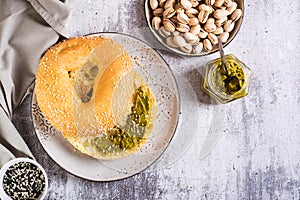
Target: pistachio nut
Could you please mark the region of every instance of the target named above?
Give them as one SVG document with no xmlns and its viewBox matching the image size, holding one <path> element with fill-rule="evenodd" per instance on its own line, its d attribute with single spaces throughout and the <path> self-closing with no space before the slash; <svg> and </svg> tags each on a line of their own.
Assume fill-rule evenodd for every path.
<svg viewBox="0 0 300 200">
<path fill-rule="evenodd" d="M 213 45 L 218 44 L 218 39 L 216 35 L 212 33 L 208 33 L 208 38 Z"/>
<path fill-rule="evenodd" d="M 153 17 L 152 22 L 152 26 L 155 30 L 159 30 L 160 28 L 161 20 L 162 22 L 161 18 L 156 16 L 157 17 Z"/>
<path fill-rule="evenodd" d="M 150 8 L 151 6 L 152 10 L 156 10 L 154 9 L 158 8 L 158 0 L 150 0 Z"/>
<path fill-rule="evenodd" d="M 156 16 L 162 16 L 164 11 L 164 9 L 162 8 L 155 8 L 157 9 L 153 10 L 153 15 Z"/>
<path fill-rule="evenodd" d="M 223 4 L 225 7 L 230 7 L 232 5 L 233 1 L 231 0 L 225 0 Z"/>
<path fill-rule="evenodd" d="M 198 10 L 194 8 L 189 8 L 191 9 L 188 9 L 185 11 L 186 15 L 192 18 L 199 14 L 199 11 Z"/>
<path fill-rule="evenodd" d="M 239 20 L 242 15 L 242 10 L 240 9 L 236 9 L 232 14 L 231 16 L 231 20 L 234 22 L 238 20 Z"/>
<path fill-rule="evenodd" d="M 190 30 L 190 34 L 191 33 L 195 35 L 198 35 L 200 32 L 201 27 L 200 24 L 198 24 L 194 26 L 191 26 Z"/>
<path fill-rule="evenodd" d="M 190 19 L 188 25 L 193 26 L 200 24 L 199 23 L 199 22 L 198 18 L 194 17 L 193 17 L 191 18 Z"/>
<path fill-rule="evenodd" d="M 176 31 L 172 32 L 173 36 L 180 35 L 180 32 L 175 30 Z"/>
<path fill-rule="evenodd" d="M 214 5 L 215 1 L 216 0 L 205 0 L 205 4 L 210 5 Z"/>
<path fill-rule="evenodd" d="M 189 32 L 190 28 L 187 24 L 184 24 L 179 22 L 177 25 L 176 30 L 183 33 L 188 32 Z"/>
<path fill-rule="evenodd" d="M 210 32 L 212 32 L 216 30 L 217 26 L 213 23 L 206 23 L 204 26 L 205 31 Z"/>
<path fill-rule="evenodd" d="M 189 41 L 186 43 L 193 45 L 198 44 L 196 43 L 200 42 L 200 38 L 198 37 L 195 38 L 197 39 L 190 41 Z"/>
<path fill-rule="evenodd" d="M 169 18 L 173 17 L 176 13 L 176 11 L 172 8 L 174 7 L 169 7 L 165 9 L 163 13 L 163 17 L 165 18 Z"/>
<path fill-rule="evenodd" d="M 207 37 L 208 33 L 209 32 L 207 32 L 202 28 L 201 28 L 199 33 L 198 36 L 200 38 L 205 39 Z"/>
<path fill-rule="evenodd" d="M 212 50 L 212 45 L 210 41 L 208 40 L 210 39 L 204 39 L 203 42 L 203 46 L 205 50 L 210 51 Z"/>
<path fill-rule="evenodd" d="M 184 14 L 185 10 L 181 7 L 178 5 L 180 4 L 176 4 L 174 10 L 175 8 L 176 13 L 178 14 L 183 12 Z"/>
<path fill-rule="evenodd" d="M 200 54 L 203 49 L 203 43 L 201 42 L 199 42 L 195 44 L 192 51 L 194 54 Z"/>
<path fill-rule="evenodd" d="M 176 31 L 175 30 L 175 25 L 172 21 L 168 19 L 164 19 L 163 22 L 163 24 L 166 30 L 170 32 Z"/>
<path fill-rule="evenodd" d="M 210 24 L 214 24 L 215 23 L 215 19 L 213 18 L 208 18 L 207 22 L 205 23 Z"/>
<path fill-rule="evenodd" d="M 231 20 L 229 20 L 225 22 L 224 27 L 224 31 L 227 32 L 231 32 L 234 28 L 235 24 L 236 23 Z"/>
<path fill-rule="evenodd" d="M 223 27 L 217 27 L 215 31 L 212 32 L 216 35 L 219 35 L 224 32 Z"/>
<path fill-rule="evenodd" d="M 221 33 L 219 37 L 221 38 L 219 39 L 223 42 L 221 43 L 226 43 L 228 41 L 229 37 L 229 33 L 228 32 L 225 32 Z"/>
<path fill-rule="evenodd" d="M 229 11 L 228 10 L 218 9 L 217 11 L 216 9 L 213 13 L 214 18 L 217 19 L 221 19 L 227 17 L 228 14 L 229 16 Z"/>
<path fill-rule="evenodd" d="M 181 13 L 178 13 L 177 17 L 178 21 L 184 24 L 188 24 L 188 23 L 190 19 L 189 18 L 184 12 L 179 12 Z"/>
<path fill-rule="evenodd" d="M 194 8 L 195 8 L 199 5 L 199 1 L 197 0 L 191 0 L 192 6 Z"/>
<path fill-rule="evenodd" d="M 169 37 L 171 34 L 171 32 L 167 31 L 164 26 L 161 26 L 159 30 L 158 31 L 161 36 L 165 38 Z"/>
<path fill-rule="evenodd" d="M 191 53 L 193 48 L 192 45 L 188 44 L 184 44 L 186 45 L 180 46 L 180 48 L 181 50 L 186 53 Z"/>
<path fill-rule="evenodd" d="M 173 8 L 175 6 L 176 2 L 176 0 L 167 0 L 165 4 L 164 5 L 165 10 L 166 8 L 171 7 Z"/>
<path fill-rule="evenodd" d="M 215 7 L 219 7 L 219 8 L 224 4 L 225 0 L 216 0 L 214 4 Z"/>
<path fill-rule="evenodd" d="M 167 0 L 159 0 L 159 5 L 162 9 L 163 8 Z"/>
<path fill-rule="evenodd" d="M 227 9 L 229 13 L 230 16 L 234 11 L 234 9 L 235 11 L 237 7 L 237 3 L 236 2 L 232 2 L 232 4 L 229 8 L 228 6 Z"/>
<path fill-rule="evenodd" d="M 179 22 L 177 18 L 177 15 L 175 15 L 171 18 L 170 19 L 174 24 L 178 24 Z"/>
<path fill-rule="evenodd" d="M 180 46 L 176 44 L 175 44 L 173 40 L 173 39 L 172 35 L 171 37 L 166 38 L 166 44 L 170 47 L 177 48 Z"/>
<path fill-rule="evenodd" d="M 210 6 L 205 4 L 200 4 L 202 5 L 199 5 L 198 9 L 201 11 L 202 10 L 206 11 L 210 14 L 213 13 L 214 9 Z"/>
<path fill-rule="evenodd" d="M 175 45 L 182 46 L 186 45 L 186 41 L 185 40 L 182 36 L 178 35 L 175 35 L 173 38 L 173 43 L 174 41 Z"/>
<path fill-rule="evenodd" d="M 199 15 L 198 13 L 198 18 L 199 22 L 205 24 L 203 23 L 207 23 L 206 22 L 209 17 L 209 12 L 204 10 L 200 10 Z"/>
<path fill-rule="evenodd" d="M 227 21 L 227 17 L 220 19 L 215 21 L 215 25 L 218 27 L 219 27 L 223 26 L 226 21 Z"/>
<path fill-rule="evenodd" d="M 195 42 L 195 39 L 196 41 L 198 37 L 195 35 L 189 32 L 187 32 L 183 34 L 183 36 L 188 44 L 189 42 L 193 43 Z"/>
<path fill-rule="evenodd" d="M 181 6 L 186 10 L 190 8 L 192 8 L 192 3 L 188 0 L 181 0 L 179 1 Z"/>
</svg>

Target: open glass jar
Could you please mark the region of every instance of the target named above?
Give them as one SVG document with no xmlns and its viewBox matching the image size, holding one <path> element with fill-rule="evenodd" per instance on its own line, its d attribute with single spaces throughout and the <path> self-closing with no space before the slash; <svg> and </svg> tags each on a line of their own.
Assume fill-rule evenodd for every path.
<svg viewBox="0 0 300 200">
<path fill-rule="evenodd" d="M 210 61 L 206 64 L 204 68 L 205 72 L 203 84 L 203 90 L 208 94 L 216 101 L 222 103 L 226 103 L 237 99 L 246 96 L 248 93 L 248 89 L 250 82 L 251 75 L 251 71 L 246 65 L 233 55 L 231 54 L 225 56 L 225 58 L 227 73 L 222 66 L 222 62 L 220 58 Z"/>
</svg>

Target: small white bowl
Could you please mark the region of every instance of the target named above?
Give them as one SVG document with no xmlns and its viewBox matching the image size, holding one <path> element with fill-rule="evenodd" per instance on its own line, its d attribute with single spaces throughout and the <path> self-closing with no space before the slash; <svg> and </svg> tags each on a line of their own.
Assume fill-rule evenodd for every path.
<svg viewBox="0 0 300 200">
<path fill-rule="evenodd" d="M 33 160 L 28 158 L 16 158 L 14 159 L 13 159 L 8 162 L 1 168 L 0 173 L 0 199 L 8 200 L 11 199 L 5 192 L 3 188 L 3 182 L 4 176 L 9 167 L 13 166 L 14 164 L 23 162 L 30 163 L 31 163 L 37 166 L 42 172 L 45 178 L 45 184 L 44 189 L 42 193 L 38 199 L 36 200 L 40 200 L 44 199 L 45 196 L 47 192 L 48 186 L 48 178 L 46 173 L 42 166 L 40 164 Z"/>
</svg>

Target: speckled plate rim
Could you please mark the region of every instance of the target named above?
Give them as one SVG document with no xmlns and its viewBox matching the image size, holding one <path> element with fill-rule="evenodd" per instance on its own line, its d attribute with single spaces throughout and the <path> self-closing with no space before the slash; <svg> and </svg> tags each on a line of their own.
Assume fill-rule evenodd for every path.
<svg viewBox="0 0 300 200">
<path fill-rule="evenodd" d="M 66 167 L 63 163 L 59 162 L 55 159 L 55 155 L 52 155 L 52 154 L 43 143 L 39 134 L 36 127 L 35 117 L 33 116 L 33 112 L 34 112 L 32 108 L 34 103 L 36 103 L 35 92 L 35 90 L 33 90 L 33 95 L 31 105 L 31 113 L 32 119 L 36 134 L 39 140 L 39 141 L 43 148 L 52 160 L 56 163 L 66 171 L 72 174 L 77 177 L 92 181 L 99 182 L 106 182 L 120 180 L 130 177 L 142 172 L 143 171 L 148 168 L 154 163 L 159 160 L 159 159 L 166 150 L 174 137 L 175 134 L 179 123 L 181 104 L 180 95 L 177 82 L 173 72 L 168 64 L 160 54 L 150 45 L 143 41 L 139 39 L 129 35 L 121 33 L 113 32 L 99 32 L 97 33 L 93 33 L 85 35 L 86 36 L 103 36 L 108 34 L 117 35 L 122 35 L 138 41 L 142 43 L 152 50 L 158 56 L 159 56 L 164 63 L 172 77 L 173 80 L 175 84 L 175 87 L 177 94 L 178 101 L 177 106 L 177 112 L 176 121 L 174 126 L 174 130 L 170 137 L 168 142 L 161 153 L 154 159 L 152 160 L 150 164 L 146 166 L 142 169 L 134 173 L 128 173 L 130 172 L 124 173 L 119 173 L 119 176 L 111 179 L 93 178 L 89 177 L 82 174 L 79 174 L 73 170 Z M 99 162 L 99 160 L 96 161 Z"/>
<path fill-rule="evenodd" d="M 149 6 L 149 0 L 145 0 L 144 3 L 144 8 L 145 16 L 147 23 L 148 27 L 154 36 L 165 49 L 164 50 L 173 52 L 182 56 L 195 57 L 199 57 L 209 55 L 214 53 L 218 51 L 218 47 L 216 46 L 214 46 L 212 51 L 207 51 L 200 54 L 195 54 L 185 53 L 175 48 L 170 47 L 163 41 L 161 37 L 152 27 L 150 19 L 151 17 Z M 223 45 L 224 48 L 235 38 L 239 31 L 243 23 L 244 16 L 245 12 L 244 0 L 240 0 L 241 2 L 241 4 L 239 8 L 242 10 L 243 14 L 239 20 L 238 20 L 236 25 L 232 31 L 233 35 L 230 35 L 228 41 L 224 44 Z"/>
</svg>

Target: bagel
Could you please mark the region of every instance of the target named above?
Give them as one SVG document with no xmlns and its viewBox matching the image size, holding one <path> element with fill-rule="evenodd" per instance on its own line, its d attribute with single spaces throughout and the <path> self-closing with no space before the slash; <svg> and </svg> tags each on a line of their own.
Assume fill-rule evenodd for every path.
<svg viewBox="0 0 300 200">
<path fill-rule="evenodd" d="M 37 72 L 36 79 L 35 91 L 37 102 L 44 116 L 55 129 L 59 130 L 66 139 L 77 149 L 83 153 L 98 159 L 104 159 L 108 160 L 122 158 L 127 156 L 135 152 L 142 147 L 150 136 L 153 129 L 156 118 L 157 107 L 154 95 L 146 81 L 135 71 L 130 57 L 123 47 L 111 39 L 97 36 L 87 36 L 68 39 L 61 42 L 50 48 L 40 60 Z"/>
</svg>

